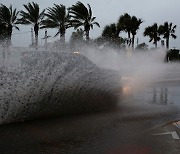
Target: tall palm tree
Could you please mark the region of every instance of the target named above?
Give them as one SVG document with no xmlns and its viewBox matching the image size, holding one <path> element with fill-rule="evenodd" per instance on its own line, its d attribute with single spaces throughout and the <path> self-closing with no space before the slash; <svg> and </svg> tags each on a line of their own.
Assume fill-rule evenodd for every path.
<svg viewBox="0 0 180 154">
<path fill-rule="evenodd" d="M 0 23 L 0 40 L 3 40 L 6 36 L 7 35 L 6 32 L 7 34 L 6 30 L 6 26 L 4 24 Z"/>
<path fill-rule="evenodd" d="M 5 35 L 5 37 L 7 40 L 7 45 L 8 47 L 11 43 L 11 39 L 13 28 L 16 28 L 18 30 L 20 29 L 16 26 L 17 24 L 17 19 L 19 11 L 16 11 L 18 10 L 12 8 L 12 6 L 11 4 L 9 8 L 6 6 L 2 4 L 0 6 L 0 22 L 1 34 Z"/>
<path fill-rule="evenodd" d="M 117 24 L 118 28 L 118 36 L 120 32 L 120 31 L 124 31 L 127 32 L 128 36 L 128 38 L 129 42 L 128 42 L 130 46 L 131 40 L 131 27 L 132 29 L 131 22 L 131 17 L 128 13 L 124 13 L 126 14 L 120 16 Z"/>
<path fill-rule="evenodd" d="M 158 27 L 157 23 L 155 23 L 151 26 L 146 27 L 144 32 L 144 36 L 149 36 L 150 40 L 148 41 L 151 42 L 153 41 L 153 45 L 154 43 L 156 48 L 157 48 L 157 42 L 160 41 L 160 40 L 159 25 Z"/>
<path fill-rule="evenodd" d="M 47 17 L 43 22 L 43 26 L 40 28 L 58 28 L 58 31 L 56 35 L 55 35 L 56 37 L 59 33 L 60 35 L 60 42 L 64 44 L 65 42 L 65 37 L 66 29 L 70 28 L 72 25 L 70 23 L 70 17 L 68 13 L 66 12 L 66 8 L 65 6 L 60 4 L 61 5 L 54 4 L 54 7 L 50 8 L 50 6 L 47 10 L 49 11 L 44 15 Z"/>
<path fill-rule="evenodd" d="M 33 2 L 31 3 L 26 4 L 28 5 L 23 5 L 26 11 L 20 11 L 20 14 L 21 18 L 19 19 L 19 23 L 22 24 L 29 25 L 33 25 L 35 34 L 36 46 L 37 48 L 38 44 L 38 36 L 39 28 L 42 23 L 42 21 L 44 17 L 45 8 L 41 13 L 40 10 L 39 5 L 37 3 Z"/>
<path fill-rule="evenodd" d="M 128 36 L 128 42 L 129 46 L 130 46 L 132 42 L 132 47 L 134 50 L 134 43 L 135 35 L 137 34 L 137 30 L 138 30 L 141 23 L 143 22 L 142 19 L 138 19 L 137 17 L 133 16 L 131 16 L 127 13 L 123 14 L 125 15 L 121 15 L 119 19 L 117 25 L 118 29 L 118 33 L 119 35 L 120 31 L 124 31 L 127 32 Z M 131 35 L 132 33 L 132 37 L 131 39 Z"/>
<path fill-rule="evenodd" d="M 131 31 L 130 29 L 132 36 L 132 49 L 134 49 L 134 45 L 135 35 L 137 34 L 137 30 L 138 30 L 141 23 L 143 22 L 142 19 L 137 19 L 137 17 L 133 16 L 131 19 Z"/>
<path fill-rule="evenodd" d="M 160 34 L 161 34 L 164 36 L 162 37 L 166 39 L 166 48 L 169 49 L 169 40 L 171 36 L 174 40 L 175 39 L 178 37 L 175 35 L 175 33 L 176 25 L 172 26 L 174 25 L 171 23 L 170 24 L 167 22 L 165 22 L 164 25 L 160 25 L 159 30 Z"/>
<path fill-rule="evenodd" d="M 93 25 L 95 25 L 99 27 L 100 27 L 100 26 L 98 22 L 95 22 L 96 17 L 93 17 L 92 14 L 92 10 L 90 5 L 88 4 L 87 3 L 88 7 L 88 8 L 82 3 L 79 0 L 77 3 L 68 9 L 70 14 L 73 19 L 71 20 L 72 24 L 74 27 L 76 29 L 81 26 L 85 27 L 84 28 L 85 33 L 86 37 L 86 39 L 88 42 L 90 38 L 89 37 L 89 33 L 90 29 L 93 29 Z"/>
</svg>

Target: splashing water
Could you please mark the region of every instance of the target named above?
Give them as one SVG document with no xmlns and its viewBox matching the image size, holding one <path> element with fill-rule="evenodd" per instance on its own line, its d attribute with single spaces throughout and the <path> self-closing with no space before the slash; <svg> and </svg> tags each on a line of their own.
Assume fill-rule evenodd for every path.
<svg viewBox="0 0 180 154">
<path fill-rule="evenodd" d="M 125 52 L 118 52 L 112 49 L 107 49 L 102 51 L 92 48 L 85 47 L 84 52 L 73 53 L 40 51 L 32 52 L 34 51 L 21 52 L 17 51 L 11 53 L 11 57 L 8 61 L 1 62 L 0 73 L 0 124 L 18 121 L 22 121 L 33 118 L 56 115 L 73 114 L 77 113 L 102 110 L 103 109 L 108 109 L 116 105 L 119 100 L 120 95 L 123 91 L 125 95 L 134 91 L 141 89 L 147 85 L 167 79 L 167 71 L 174 70 L 171 66 L 163 63 L 165 52 L 160 50 L 156 50 L 148 52 L 133 52 L 130 56 Z"/>
<path fill-rule="evenodd" d="M 45 116 L 71 114 L 83 112 L 96 111 L 113 107 L 117 103 L 119 96 L 117 93 L 120 89 L 119 78 L 118 74 L 112 71 L 102 70 L 85 57 L 79 54 L 50 52 L 45 51 L 43 52 L 24 52 L 20 59 L 13 57 L 16 62 L 11 63 L 6 62 L 6 65 L 2 65 L 0 69 L 0 118 L 0 123 L 6 123 L 25 120 Z"/>
<path fill-rule="evenodd" d="M 112 49 L 107 49 L 106 52 L 100 53 L 102 52 L 98 52 L 95 50 L 90 52 L 90 51 L 86 53 L 86 56 L 97 65 L 100 67 L 117 71 L 121 76 L 121 83 L 124 84 L 124 91 L 135 90 L 140 89 L 148 85 L 164 79 L 165 79 L 166 74 L 168 70 L 169 71 L 171 66 L 167 66 L 169 65 L 164 63 L 164 58 L 166 53 L 165 51 L 160 49 L 156 50 L 148 51 L 131 51 L 131 55 L 126 52 L 124 52 L 116 51 Z"/>
</svg>

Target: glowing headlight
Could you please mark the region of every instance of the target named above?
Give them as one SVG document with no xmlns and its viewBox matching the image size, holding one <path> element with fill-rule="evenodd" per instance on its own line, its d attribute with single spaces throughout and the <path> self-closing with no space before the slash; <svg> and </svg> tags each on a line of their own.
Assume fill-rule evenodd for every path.
<svg viewBox="0 0 180 154">
<path fill-rule="evenodd" d="M 74 54 L 79 54 L 79 52 L 74 52 Z"/>
<path fill-rule="evenodd" d="M 125 86 L 123 86 L 123 93 L 126 95 L 132 92 L 132 87 L 127 85 Z"/>
</svg>

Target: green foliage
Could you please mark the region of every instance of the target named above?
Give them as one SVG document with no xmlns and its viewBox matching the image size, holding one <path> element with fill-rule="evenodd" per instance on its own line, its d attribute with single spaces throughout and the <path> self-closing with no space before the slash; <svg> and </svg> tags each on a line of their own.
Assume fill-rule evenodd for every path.
<svg viewBox="0 0 180 154">
<path fill-rule="evenodd" d="M 65 34 L 67 29 L 74 26 L 74 29 L 78 29 L 77 32 L 73 32 L 70 42 L 72 40 L 78 40 L 83 38 L 84 32 L 86 37 L 86 41 L 90 41 L 89 34 L 90 30 L 93 29 L 93 25 L 100 27 L 99 23 L 95 21 L 96 17 L 93 16 L 91 7 L 88 3 L 86 7 L 83 3 L 79 1 L 67 9 L 63 4 L 56 5 L 55 3 L 53 7 L 47 7 L 47 14 L 44 8 L 40 13 L 40 9 L 38 4 L 34 2 L 30 2 L 26 5 L 23 5 L 26 10 L 17 11 L 16 9 L 12 9 L 12 4 L 9 8 L 2 4 L 0 4 L 0 39 L 5 39 L 10 42 L 13 29 L 14 28 L 18 30 L 17 24 L 23 24 L 27 25 L 32 24 L 34 27 L 36 42 L 37 46 L 39 28 L 57 28 L 58 30 L 55 36 L 60 35 L 60 40 L 65 43 Z M 126 42 L 134 48 L 134 42 L 137 31 L 142 23 L 142 19 L 135 17 L 137 16 L 132 16 L 127 13 L 125 13 L 119 17 L 117 24 L 115 23 L 105 26 L 102 33 L 102 36 L 95 40 L 98 42 L 109 42 L 113 44 L 123 44 L 126 40 L 118 36 L 122 30 L 128 34 L 128 38 Z M 166 47 L 169 48 L 169 40 L 171 37 L 176 40 L 177 36 L 175 34 L 176 28 L 177 26 L 170 23 L 166 22 L 162 25 L 158 26 L 157 23 L 154 24 L 145 28 L 144 35 L 149 37 L 149 41 L 154 43 L 157 48 L 157 42 L 161 39 L 160 36 L 163 35 L 163 38 L 166 39 Z M 138 46 L 138 48 L 143 48 L 143 43 L 142 46 Z M 21 18 L 17 19 L 19 14 Z M 83 30 L 78 28 L 82 26 Z M 43 18 L 46 17 L 46 19 Z"/>
<path fill-rule="evenodd" d="M 43 25 L 41 28 L 57 28 L 58 30 L 58 31 L 55 36 L 58 36 L 56 35 L 60 34 L 61 40 L 61 41 L 65 42 L 65 35 L 66 29 L 71 28 L 69 27 L 73 27 L 72 26 L 70 22 L 70 18 L 69 13 L 66 12 L 66 7 L 64 5 L 60 4 L 61 5 L 54 4 L 54 7 L 50 8 L 51 7 L 47 8 L 48 12 L 44 15 L 47 17 L 43 22 L 42 21 Z"/>
<path fill-rule="evenodd" d="M 37 3 L 33 2 L 31 3 L 26 4 L 28 5 L 23 5 L 26 11 L 20 11 L 20 14 L 21 18 L 19 19 L 19 23 L 21 24 L 25 24 L 29 25 L 30 24 L 34 25 L 36 24 L 40 25 L 41 24 L 44 17 L 45 8 L 41 13 L 40 10 L 39 5 Z"/>
<path fill-rule="evenodd" d="M 132 15 L 131 22 L 131 27 L 130 31 L 132 35 L 136 35 L 137 31 L 138 30 L 140 25 L 142 24 L 140 23 L 143 23 L 142 19 L 138 19 L 137 17 L 133 16 Z"/>
<path fill-rule="evenodd" d="M 97 18 L 92 16 L 92 12 L 91 8 L 89 4 L 87 4 L 88 6 L 88 8 L 82 3 L 79 1 L 74 5 L 71 6 L 73 7 L 68 8 L 70 15 L 72 19 L 71 20 L 72 26 L 76 29 L 81 26 L 85 27 L 84 28 L 84 30 L 86 34 L 86 40 L 89 40 L 89 33 L 90 29 L 93 29 L 93 25 L 95 25 L 99 27 L 100 27 L 99 23 L 94 21 Z"/>
<path fill-rule="evenodd" d="M 30 1 L 27 5 L 23 5 L 26 11 L 20 11 L 20 15 L 21 17 L 18 21 L 19 24 L 31 25 L 30 24 L 34 26 L 35 38 L 36 42 L 35 43 L 36 48 L 38 45 L 38 37 L 39 27 L 42 23 L 44 17 L 45 9 L 41 12 L 40 11 L 39 5 L 36 3 L 34 2 L 30 3 Z"/>
<path fill-rule="evenodd" d="M 139 27 L 143 21 L 141 20 L 143 19 L 139 19 L 135 16 L 131 16 L 127 13 L 123 14 L 125 15 L 121 15 L 118 21 L 117 26 L 117 30 L 118 36 L 120 32 L 123 31 L 128 33 L 128 39 L 130 40 L 129 42 L 129 46 L 132 42 L 132 48 L 134 48 L 134 42 L 135 36 L 137 33 L 137 29 L 138 31 Z M 132 39 L 131 37 L 132 34 Z"/>
<path fill-rule="evenodd" d="M 18 30 L 20 29 L 17 26 L 17 18 L 19 11 L 16 11 L 18 10 L 12 8 L 12 5 L 10 5 L 9 9 L 8 7 L 2 4 L 0 6 L 0 39 L 6 39 L 7 41 L 7 43 L 8 47 L 11 43 L 11 37 L 13 29 L 14 28 Z"/>
<path fill-rule="evenodd" d="M 160 40 L 159 25 L 158 27 L 157 23 L 155 23 L 151 26 L 146 27 L 144 32 L 144 36 L 148 36 L 150 38 L 149 42 L 152 42 L 153 40 L 153 45 L 154 43 L 156 48 L 157 46 L 157 42 L 160 41 Z"/>
<path fill-rule="evenodd" d="M 131 24 L 131 16 L 127 13 L 123 14 L 125 15 L 121 15 L 118 21 L 118 25 L 117 23 L 119 32 L 122 31 L 124 31 L 128 33 L 128 38 L 130 38 Z"/>
<path fill-rule="evenodd" d="M 106 26 L 105 26 L 104 30 L 103 28 L 102 36 L 109 39 L 117 38 L 118 36 L 117 25 L 114 23 Z"/>
<path fill-rule="evenodd" d="M 160 25 L 159 29 L 159 33 L 164 36 L 163 37 L 165 40 L 166 38 L 166 46 L 168 50 L 169 46 L 169 41 L 170 37 L 173 37 L 171 38 L 176 39 L 177 35 L 176 37 L 175 32 L 177 26 L 175 24 L 174 27 L 172 23 L 169 24 L 168 22 L 165 22 L 164 25 Z"/>
</svg>

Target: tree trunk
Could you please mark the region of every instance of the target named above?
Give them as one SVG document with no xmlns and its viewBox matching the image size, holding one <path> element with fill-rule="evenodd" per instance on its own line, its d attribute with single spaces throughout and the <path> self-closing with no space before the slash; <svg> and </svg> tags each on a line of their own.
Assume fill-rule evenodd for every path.
<svg viewBox="0 0 180 154">
<path fill-rule="evenodd" d="M 60 45 L 63 49 L 65 45 L 65 28 L 61 28 L 60 31 Z"/>
<path fill-rule="evenodd" d="M 155 41 L 155 48 L 157 48 L 157 41 Z"/>
<path fill-rule="evenodd" d="M 65 44 L 65 31 L 64 31 L 60 33 L 60 42 L 63 44 Z"/>
<path fill-rule="evenodd" d="M 84 29 L 86 37 L 86 41 L 89 42 L 90 38 L 89 37 L 90 25 L 88 24 L 87 23 L 84 27 Z"/>
<path fill-rule="evenodd" d="M 170 37 L 166 38 L 166 48 L 169 49 L 169 38 Z"/>
<path fill-rule="evenodd" d="M 47 33 L 47 29 L 45 29 L 45 48 L 47 51 L 47 40 L 48 36 Z"/>
<path fill-rule="evenodd" d="M 134 45 L 135 35 L 132 35 L 132 48 L 134 51 Z"/>
<path fill-rule="evenodd" d="M 128 46 L 132 45 L 131 44 L 131 35 L 130 34 L 132 33 L 128 32 Z"/>
<path fill-rule="evenodd" d="M 37 50 L 38 44 L 38 37 L 39 25 L 37 23 L 34 25 L 35 39 L 35 46 Z"/>
<path fill-rule="evenodd" d="M 86 40 L 88 43 L 90 39 L 89 36 L 89 31 L 85 31 L 86 39 Z"/>
<path fill-rule="evenodd" d="M 60 45 L 63 49 L 65 45 L 65 34 L 60 34 Z"/>
<path fill-rule="evenodd" d="M 8 33 L 7 38 L 7 47 L 10 47 L 11 43 L 12 31 L 12 27 L 13 29 L 12 25 L 9 25 L 8 27 L 8 31 L 7 35 Z"/>
</svg>

